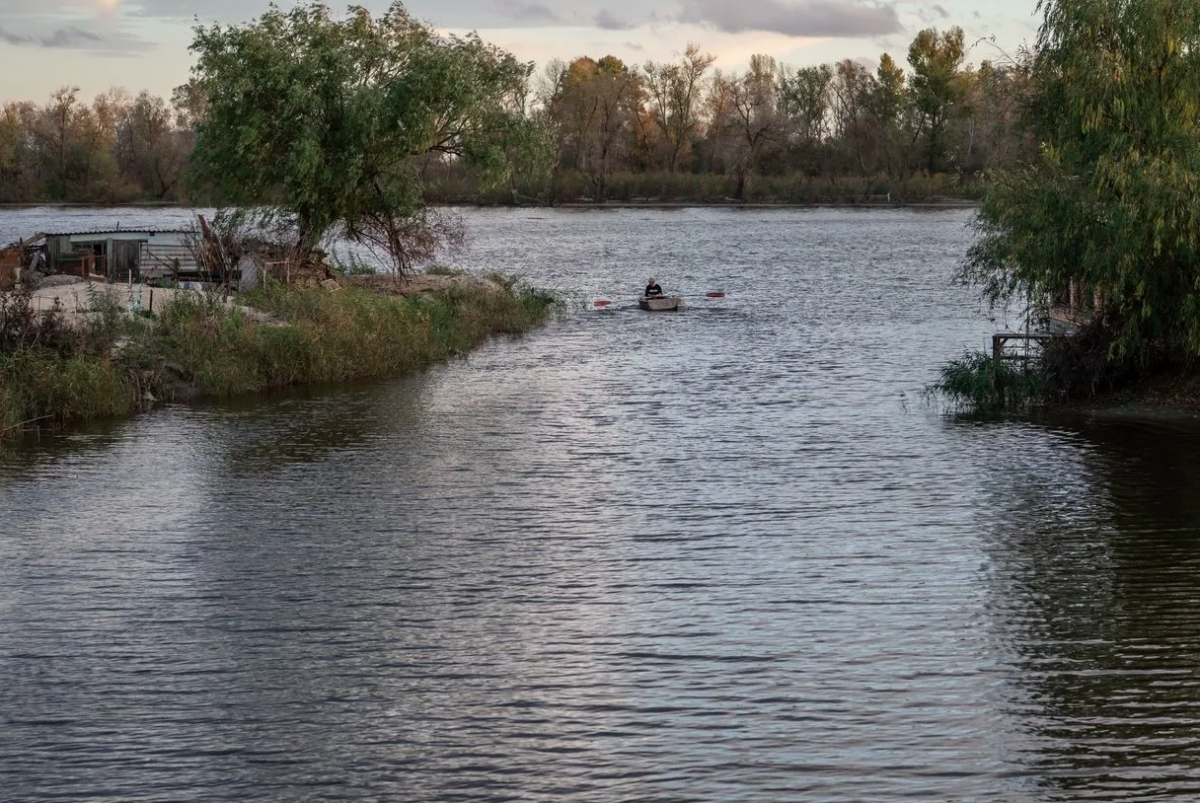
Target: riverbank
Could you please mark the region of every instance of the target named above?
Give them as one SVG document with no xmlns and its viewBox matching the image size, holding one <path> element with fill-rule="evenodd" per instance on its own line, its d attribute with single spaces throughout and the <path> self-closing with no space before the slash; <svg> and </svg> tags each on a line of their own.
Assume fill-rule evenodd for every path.
<svg viewBox="0 0 1200 803">
<path fill-rule="evenodd" d="M 425 277 L 410 283 L 389 278 L 371 283 L 351 277 L 322 287 L 273 286 L 240 296 L 238 305 L 201 293 L 183 293 L 160 308 L 130 312 L 128 305 L 97 292 L 88 310 L 68 314 L 57 307 L 45 313 L 35 311 L 29 295 L 5 294 L 0 300 L 0 434 L 12 434 L 25 427 L 127 415 L 161 402 L 257 393 L 297 385 L 349 381 L 403 374 L 466 352 L 492 336 L 521 334 L 546 321 L 557 305 L 554 297 L 503 278 Z"/>
<path fill-rule="evenodd" d="M 1200 373 L 1192 371 L 1172 371 L 1147 378 L 1132 386 L 1102 394 L 1090 399 L 1071 402 L 1056 406 L 1053 410 L 1071 414 L 1083 414 L 1089 417 L 1158 420 L 1191 420 L 1200 418 Z"/>
</svg>

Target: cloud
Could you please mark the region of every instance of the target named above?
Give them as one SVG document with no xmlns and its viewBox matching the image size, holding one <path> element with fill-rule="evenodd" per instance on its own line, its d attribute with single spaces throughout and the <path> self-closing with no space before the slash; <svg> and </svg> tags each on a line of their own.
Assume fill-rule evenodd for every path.
<svg viewBox="0 0 1200 803">
<path fill-rule="evenodd" d="M 559 18 L 546 6 L 540 3 L 521 0 L 496 0 L 496 4 L 500 7 L 503 12 L 517 22 L 526 23 L 554 24 L 560 22 Z"/>
<path fill-rule="evenodd" d="M 680 21 L 687 23 L 707 24 L 727 33 L 758 31 L 778 33 L 794 37 L 856 37 L 885 35 L 900 32 L 901 26 L 895 7 L 857 0 L 736 0 L 684 0 Z"/>
<path fill-rule="evenodd" d="M 635 26 L 618 17 L 607 9 L 603 9 L 596 14 L 594 21 L 597 27 L 604 30 L 615 31 L 630 30 L 637 26 Z"/>
<path fill-rule="evenodd" d="M 945 8 L 945 7 L 939 4 L 932 5 L 932 9 L 940 15 L 944 19 L 951 17 L 949 13 Z"/>
<path fill-rule="evenodd" d="M 55 48 L 61 48 L 78 47 L 83 48 L 94 47 L 98 44 L 103 44 L 106 40 L 100 35 L 73 26 L 59 29 L 47 36 L 41 37 L 40 42 L 44 47 Z"/>
<path fill-rule="evenodd" d="M 47 34 L 18 34 L 0 27 L 0 42 L 15 46 L 31 46 L 54 49 L 70 49 L 111 51 L 117 49 L 140 48 L 146 44 L 123 36 L 112 38 L 74 26 L 69 26 L 52 31 Z"/>
</svg>

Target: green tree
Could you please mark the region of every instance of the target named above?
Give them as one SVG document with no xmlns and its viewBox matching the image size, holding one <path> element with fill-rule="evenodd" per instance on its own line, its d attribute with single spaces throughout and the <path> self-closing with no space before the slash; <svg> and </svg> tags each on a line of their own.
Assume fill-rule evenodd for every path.
<svg viewBox="0 0 1200 803">
<path fill-rule="evenodd" d="M 1200 182 L 1200 6 L 1192 0 L 1043 0 L 1044 22 L 1039 36 L 1029 114 L 1042 146 L 1033 163 L 1003 176 L 987 192 L 977 221 L 981 236 L 962 271 L 964 278 L 979 283 L 992 302 L 1028 295 L 1036 301 L 1064 294 L 1073 285 L 1099 304 L 1092 330 L 1107 362 L 1147 370 L 1162 360 L 1190 359 L 1200 354 L 1200 210 L 1195 201 Z"/>
<path fill-rule="evenodd" d="M 777 109 L 784 119 L 787 130 L 785 137 L 800 169 L 813 176 L 820 172 L 819 156 L 830 134 L 829 120 L 833 94 L 834 70 L 830 65 L 819 65 L 793 70 L 785 67 L 781 69 L 777 84 Z"/>
<path fill-rule="evenodd" d="M 864 103 L 868 116 L 876 166 L 883 168 L 892 179 L 902 178 L 904 170 L 903 127 L 907 97 L 904 73 L 887 52 L 880 57 L 880 63 L 867 88 Z"/>
<path fill-rule="evenodd" d="M 442 37 L 415 20 L 398 1 L 379 19 L 356 5 L 345 19 L 334 19 L 326 6 L 308 2 L 285 12 L 274 6 L 254 23 L 196 28 L 192 49 L 198 58 L 192 74 L 204 98 L 192 163 L 195 181 L 220 202 L 265 206 L 295 222 L 299 251 L 306 254 L 335 226 L 354 239 L 385 248 L 401 272 L 410 265 L 409 239 L 426 219 L 419 166 L 428 155 L 477 165 L 488 187 L 509 181 L 513 148 L 542 142 L 523 108 L 527 81 L 533 67 L 471 35 Z"/>
<path fill-rule="evenodd" d="M 926 136 L 928 171 L 933 174 L 946 149 L 945 132 L 948 119 L 964 96 L 965 90 L 961 69 L 965 54 L 963 29 L 954 27 L 942 35 L 934 28 L 922 30 L 910 45 L 908 60 L 913 71 L 909 84 L 913 104 L 920 117 L 921 132 Z"/>
</svg>

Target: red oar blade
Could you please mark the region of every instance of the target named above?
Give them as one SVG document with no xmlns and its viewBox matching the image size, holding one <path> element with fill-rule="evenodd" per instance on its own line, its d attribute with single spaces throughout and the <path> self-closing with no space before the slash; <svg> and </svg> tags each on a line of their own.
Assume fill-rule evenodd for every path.
<svg viewBox="0 0 1200 803">
<path fill-rule="evenodd" d="M 707 298 L 724 298 L 726 294 L 722 291 L 713 291 L 705 294 Z"/>
<path fill-rule="evenodd" d="M 598 300 L 593 302 L 593 307 L 605 307 L 610 305 L 613 303 L 609 300 Z"/>
</svg>

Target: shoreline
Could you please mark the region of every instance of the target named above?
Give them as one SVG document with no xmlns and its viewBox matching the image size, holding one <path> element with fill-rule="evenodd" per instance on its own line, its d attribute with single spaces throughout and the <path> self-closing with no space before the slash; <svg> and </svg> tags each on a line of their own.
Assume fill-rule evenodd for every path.
<svg viewBox="0 0 1200 803">
<path fill-rule="evenodd" d="M 494 276 L 416 276 L 412 282 L 386 281 L 371 284 L 351 278 L 315 286 L 273 285 L 242 296 L 237 306 L 199 292 L 181 294 L 155 311 L 129 308 L 99 292 L 91 309 L 78 311 L 73 317 L 36 315 L 30 328 L 0 333 L 16 345 L 0 353 L 0 444 L 31 430 L 134 415 L 164 403 L 244 396 L 287 388 L 399 377 L 466 354 L 495 336 L 520 336 L 546 323 L 562 302 L 548 293 Z M 17 293 L 0 293 L 0 304 L 18 308 L 31 302 Z"/>
<path fill-rule="evenodd" d="M 844 200 L 793 202 L 789 201 L 683 200 L 596 201 L 580 201 L 549 203 L 487 203 L 476 201 L 446 201 L 430 202 L 429 206 L 489 209 L 495 208 L 516 209 L 657 209 L 727 208 L 758 209 L 862 208 L 869 209 L 966 209 L 977 208 L 981 202 L 975 199 L 947 197 L 907 202 L 864 200 L 860 201 Z M 107 203 L 46 201 L 40 202 L 0 204 L 0 211 L 46 208 L 53 209 L 177 209 L 184 210 L 214 208 L 201 205 L 160 202 L 125 202 Z"/>
</svg>

